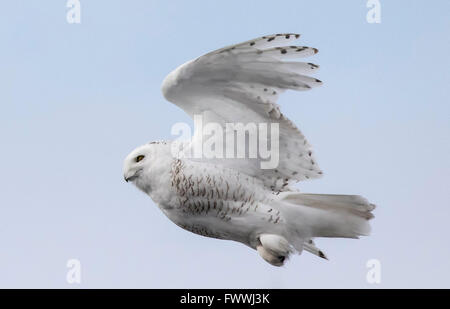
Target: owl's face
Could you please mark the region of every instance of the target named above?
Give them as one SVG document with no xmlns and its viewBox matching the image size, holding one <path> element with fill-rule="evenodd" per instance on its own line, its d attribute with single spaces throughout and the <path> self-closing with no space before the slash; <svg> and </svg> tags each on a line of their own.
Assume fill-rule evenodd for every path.
<svg viewBox="0 0 450 309">
<path fill-rule="evenodd" d="M 160 172 L 157 168 L 166 164 L 165 160 L 170 160 L 172 159 L 170 143 L 163 141 L 158 141 L 156 142 L 152 142 L 138 147 L 134 150 L 125 158 L 123 166 L 123 172 L 125 181 L 133 183 L 139 189 L 148 194 L 152 191 L 152 182 L 159 177 Z"/>
<path fill-rule="evenodd" d="M 125 158 L 123 168 L 124 177 L 125 181 L 130 182 L 135 182 L 140 177 L 144 170 L 149 168 L 153 157 L 155 152 L 153 148 L 155 148 L 150 144 L 146 144 L 135 149 Z"/>
</svg>

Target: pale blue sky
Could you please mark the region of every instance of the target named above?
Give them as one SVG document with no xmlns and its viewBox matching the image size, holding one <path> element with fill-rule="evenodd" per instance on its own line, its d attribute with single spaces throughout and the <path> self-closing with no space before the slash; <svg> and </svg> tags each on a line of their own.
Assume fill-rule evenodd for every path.
<svg viewBox="0 0 450 309">
<path fill-rule="evenodd" d="M 382 1 L 382 24 L 366 23 L 366 1 L 94 1 L 82 0 L 81 24 L 67 24 L 65 1 L 3 1 L 0 16 L 0 100 L 1 104 L 0 205 L 0 287 L 55 287 L 244 288 L 305 288 L 450 287 L 449 190 L 450 1 Z M 160 83 L 168 72 L 188 60 L 214 49 L 262 35 L 280 32 L 298 32 L 302 34 L 302 44 L 317 47 L 321 52 L 310 60 L 322 66 L 317 77 L 324 81 L 323 87 L 302 93 L 289 92 L 280 99 L 284 112 L 300 127 L 314 147 L 325 176 L 321 179 L 299 184 L 304 192 L 362 194 L 377 204 L 372 236 L 359 240 L 320 239 L 316 242 L 330 257 L 329 263 L 306 253 L 292 259 L 283 269 L 272 267 L 246 246 L 237 243 L 204 238 L 187 232 L 170 223 L 149 198 L 122 180 L 122 162 L 128 152 L 147 141 L 170 138 L 170 128 L 176 121 L 192 122 L 182 110 L 165 102 L 160 91 Z M 82 284 L 77 286 L 66 284 L 66 261 L 72 258 L 80 259 L 82 267 Z M 373 258 L 380 259 L 383 280 L 379 286 L 366 283 L 366 261 Z"/>
</svg>

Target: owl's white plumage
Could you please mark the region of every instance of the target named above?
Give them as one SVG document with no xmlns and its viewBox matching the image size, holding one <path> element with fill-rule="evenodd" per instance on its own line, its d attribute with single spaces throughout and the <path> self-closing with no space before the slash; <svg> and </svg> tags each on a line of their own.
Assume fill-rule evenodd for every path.
<svg viewBox="0 0 450 309">
<path fill-rule="evenodd" d="M 255 39 L 220 49 L 183 64 L 167 76 L 163 83 L 162 90 L 166 98 L 186 111 L 190 116 L 201 115 L 204 123 L 214 122 L 223 126 L 227 123 L 278 123 L 280 128 L 279 147 L 279 166 L 271 169 L 261 169 L 261 159 L 197 159 L 179 158 L 172 155 L 171 142 L 154 142 L 139 147 L 127 156 L 124 165 L 124 177 L 150 196 L 159 207 L 174 223 L 187 230 L 205 236 L 238 241 L 256 249 L 265 260 L 275 266 L 281 266 L 291 253 L 305 250 L 324 258 L 323 252 L 316 247 L 312 239 L 316 237 L 343 237 L 356 238 L 369 233 L 368 221 L 372 216 L 373 205 L 360 196 L 339 195 L 303 194 L 292 189 L 290 184 L 302 180 L 320 177 L 322 173 L 314 159 L 311 147 L 297 127 L 281 113 L 277 101 L 279 95 L 288 89 L 307 90 L 321 85 L 321 81 L 307 75 L 315 72 L 319 67 L 313 63 L 285 61 L 289 59 L 306 57 L 317 53 L 317 49 L 286 44 L 299 38 L 299 34 L 276 34 Z M 187 148 L 201 141 L 197 133 Z"/>
</svg>

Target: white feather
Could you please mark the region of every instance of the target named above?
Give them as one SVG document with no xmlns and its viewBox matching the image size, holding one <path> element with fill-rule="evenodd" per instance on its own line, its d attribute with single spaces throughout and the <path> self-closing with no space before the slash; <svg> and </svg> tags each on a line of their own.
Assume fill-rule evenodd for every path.
<svg viewBox="0 0 450 309">
<path fill-rule="evenodd" d="M 316 237 L 342 237 L 355 238 L 369 233 L 370 229 L 368 222 L 375 206 L 360 196 L 344 195 L 304 194 L 295 191 L 288 185 L 296 181 L 320 177 L 322 173 L 314 158 L 311 147 L 303 135 L 291 121 L 282 114 L 277 103 L 280 94 L 289 89 L 298 90 L 308 90 L 321 84 L 319 80 L 305 75 L 315 72 L 318 68 L 316 64 L 301 62 L 286 62 L 285 59 L 310 56 L 316 53 L 317 49 L 292 46 L 290 42 L 299 38 L 298 34 L 276 34 L 251 40 L 214 51 L 184 64 L 167 76 L 163 83 L 162 90 L 166 98 L 183 109 L 190 115 L 202 114 L 204 124 L 215 122 L 225 127 L 225 123 L 278 123 L 280 127 L 280 159 L 278 168 L 263 170 L 259 164 L 262 159 L 197 159 L 181 158 L 173 153 L 185 154 L 188 148 L 196 145 L 203 136 L 197 134 L 191 143 L 154 142 L 138 147 L 127 156 L 124 163 L 124 179 L 133 183 L 151 197 L 169 219 L 182 228 L 199 235 L 241 242 L 256 250 L 264 260 L 275 266 L 282 266 L 291 253 L 304 250 L 323 258 L 327 257 L 311 240 Z"/>
<path fill-rule="evenodd" d="M 210 122 L 218 122 L 224 124 L 228 122 L 252 123 L 263 123 L 278 122 L 280 127 L 280 162 L 276 169 L 265 170 L 260 168 L 260 158 L 248 160 L 244 163 L 233 160 L 214 160 L 214 163 L 231 168 L 237 168 L 251 176 L 261 178 L 267 187 L 279 191 L 285 191 L 289 182 L 321 177 L 322 173 L 313 155 L 311 146 L 293 123 L 282 114 L 276 102 L 280 93 L 288 89 L 299 90 L 308 90 L 322 84 L 323 82 L 303 74 L 312 73 L 319 67 L 311 63 L 287 62 L 280 61 L 291 56 L 310 56 L 318 51 L 313 48 L 292 46 L 267 48 L 271 46 L 283 46 L 300 36 L 295 34 L 279 34 L 263 37 L 220 49 L 188 62 L 170 73 L 163 83 L 163 93 L 167 99 L 182 108 L 191 116 L 198 114 L 203 116 L 203 124 Z"/>
</svg>

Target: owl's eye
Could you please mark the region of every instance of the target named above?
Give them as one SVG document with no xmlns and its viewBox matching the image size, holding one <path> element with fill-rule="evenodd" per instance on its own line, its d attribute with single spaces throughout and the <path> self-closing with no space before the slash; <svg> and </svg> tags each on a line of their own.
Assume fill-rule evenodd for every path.
<svg viewBox="0 0 450 309">
<path fill-rule="evenodd" d="M 135 161 L 138 162 L 139 162 L 144 159 L 145 156 L 144 155 L 140 155 L 136 157 Z"/>
</svg>

